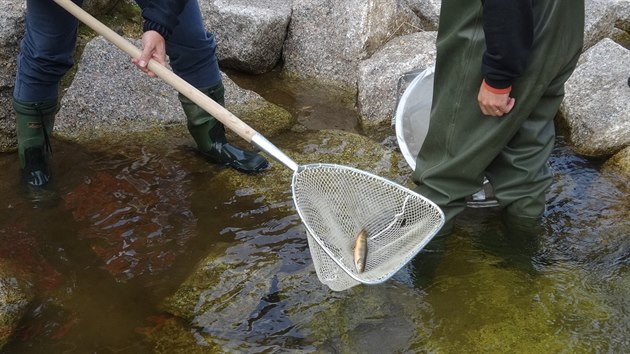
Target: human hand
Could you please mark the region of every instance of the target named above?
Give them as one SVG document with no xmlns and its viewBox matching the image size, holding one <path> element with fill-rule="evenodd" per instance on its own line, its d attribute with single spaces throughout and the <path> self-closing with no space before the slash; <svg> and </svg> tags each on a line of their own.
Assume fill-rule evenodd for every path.
<svg viewBox="0 0 630 354">
<path fill-rule="evenodd" d="M 500 117 L 511 111 L 515 103 L 515 99 L 509 96 L 510 92 L 510 89 L 497 90 L 491 87 L 483 81 L 479 90 L 478 98 L 478 102 L 481 110 L 484 115 Z"/>
<path fill-rule="evenodd" d="M 153 78 L 157 75 L 148 69 L 148 62 L 152 59 L 164 66 L 166 66 L 166 58 L 165 41 L 163 37 L 156 31 L 151 30 L 144 33 L 142 37 L 142 42 L 143 50 L 141 56 L 138 58 L 133 58 L 132 61 L 138 68 Z"/>
</svg>

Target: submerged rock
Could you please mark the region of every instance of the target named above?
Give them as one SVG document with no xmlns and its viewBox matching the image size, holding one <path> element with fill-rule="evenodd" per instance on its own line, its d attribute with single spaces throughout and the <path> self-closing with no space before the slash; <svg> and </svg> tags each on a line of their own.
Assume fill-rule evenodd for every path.
<svg viewBox="0 0 630 354">
<path fill-rule="evenodd" d="M 363 135 L 337 130 L 322 130 L 318 131 L 307 131 L 299 134 L 300 139 L 295 140 L 293 134 L 275 137 L 272 142 L 299 165 L 322 163 L 330 163 L 353 167 L 391 180 L 401 184 L 409 183 L 408 178 L 411 172 L 407 166 L 398 162 L 405 161 L 401 154 L 386 147 Z M 265 154 L 272 163 L 270 170 L 260 175 L 250 176 L 227 170 L 215 177 L 219 182 L 229 186 L 233 190 L 242 191 L 265 198 L 266 202 L 272 205 L 285 203 L 291 196 L 291 187 L 292 171 L 269 156 Z"/>
<path fill-rule="evenodd" d="M 33 298 L 33 293 L 25 279 L 16 277 L 2 260 L 0 260 L 0 348 L 2 348 L 10 339 L 15 329 L 25 313 L 29 304 Z"/>
<path fill-rule="evenodd" d="M 604 165 L 602 171 L 605 172 L 609 171 L 620 174 L 621 179 L 626 179 L 626 182 L 630 177 L 630 147 L 627 147 L 611 157 Z"/>
<path fill-rule="evenodd" d="M 230 170 L 223 171 L 207 183 L 227 185 L 237 193 L 225 202 L 214 199 L 215 203 L 238 205 L 240 209 L 231 216 L 241 227 L 224 229 L 221 238 L 229 242 L 213 248 L 212 253 L 203 259 L 175 293 L 164 302 L 164 310 L 192 323 L 194 336 L 208 345 L 220 344 L 224 350 L 244 351 L 263 348 L 273 351 L 279 348 L 312 351 L 319 347 L 338 348 L 351 347 L 361 351 L 373 347 L 404 348 L 417 333 L 408 329 L 414 321 L 414 313 L 402 308 L 413 302 L 408 290 L 391 285 L 374 291 L 361 287 L 342 293 L 334 293 L 319 282 L 311 261 L 304 228 L 292 205 L 290 187 L 292 171 L 276 163 L 273 168 L 262 175 L 252 176 L 237 174 Z M 300 141 L 276 139 L 281 141 L 280 146 L 299 163 L 338 163 L 362 169 L 393 179 L 400 178 L 395 154 L 361 135 L 339 131 L 327 131 L 302 132 Z M 373 341 L 387 326 L 390 339 L 385 345 Z M 391 301 L 391 297 L 407 298 L 402 305 L 400 301 Z M 368 313 L 359 310 L 368 307 L 373 309 Z M 242 223 L 255 215 L 251 223 Z M 376 316 L 374 309 L 382 309 Z"/>
<path fill-rule="evenodd" d="M 21 226 L 9 224 L 0 229 L 0 349 L 8 342 L 23 316 L 27 313 L 28 307 L 36 297 L 48 295 L 58 289 L 63 280 L 63 276 L 55 270 L 47 260 L 41 255 L 37 239 L 33 234 L 24 230 Z"/>
</svg>

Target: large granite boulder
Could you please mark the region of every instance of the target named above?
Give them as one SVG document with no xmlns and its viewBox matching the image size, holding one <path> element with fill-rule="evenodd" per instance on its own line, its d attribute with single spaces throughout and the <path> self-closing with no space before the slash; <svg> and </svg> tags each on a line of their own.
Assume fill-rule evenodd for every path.
<svg viewBox="0 0 630 354">
<path fill-rule="evenodd" d="M 439 23 L 439 17 L 441 6 L 441 1 L 437 0 L 406 0 L 409 6 L 412 10 L 421 20 L 422 25 L 422 29 L 428 31 L 437 31 Z"/>
<path fill-rule="evenodd" d="M 587 49 L 594 45 L 603 39 L 603 38 L 610 37 L 614 30 L 615 22 L 618 18 L 617 1 L 603 0 L 585 0 L 585 22 L 584 45 L 584 49 Z"/>
<path fill-rule="evenodd" d="M 19 44 L 24 31 L 24 19 L 26 8 L 26 2 L 22 0 L 3 0 L 2 5 L 2 11 L 0 11 L 0 41 L 0 151 L 11 151 L 16 148 L 15 117 L 11 103 L 14 84 L 16 67 L 15 65 Z"/>
<path fill-rule="evenodd" d="M 396 20 L 399 13 L 397 1 L 354 0 L 337 2 L 321 0 L 294 1 L 291 21 L 283 52 L 284 70 L 303 76 L 314 77 L 329 81 L 338 82 L 351 86 L 356 85 L 359 61 L 369 57 L 375 52 L 396 33 Z"/>
<path fill-rule="evenodd" d="M 436 53 L 435 43 L 437 32 L 418 32 L 395 38 L 389 42 L 368 59 L 361 62 L 359 68 L 358 91 L 358 106 L 364 126 L 374 126 L 386 124 L 390 122 L 394 114 L 397 91 L 397 81 L 405 73 L 413 69 L 426 68 L 435 65 Z"/>
<path fill-rule="evenodd" d="M 250 73 L 259 74 L 269 71 L 277 65 L 280 59 L 283 45 L 291 15 L 291 2 L 283 0 L 269 0 L 263 1 L 241 0 L 235 1 L 213 0 L 200 3 L 208 30 L 214 33 L 218 44 L 217 56 L 222 66 Z"/>
<path fill-rule="evenodd" d="M 185 124 L 185 117 L 175 90 L 159 79 L 149 77 L 138 70 L 127 55 L 101 37 L 97 37 L 86 45 L 75 77 L 63 98 L 56 122 L 55 134 L 68 140 L 81 141 L 91 140 L 101 136 L 143 131 L 156 126 L 166 126 L 174 124 Z M 224 75 L 226 90 L 226 103 L 227 109 L 239 114 L 241 119 L 256 129 L 260 128 L 262 133 L 272 135 L 288 127 L 292 118 L 288 112 L 266 101 L 256 94 L 240 89 Z"/>
<path fill-rule="evenodd" d="M 609 39 L 604 39 L 583 54 L 575 71 L 565 85 L 566 95 L 561 107 L 562 124 L 567 131 L 569 140 L 578 153 L 591 156 L 608 156 L 622 149 L 630 143 L 630 89 L 627 82 L 629 74 L 628 69 L 630 65 L 630 51 L 626 49 Z"/>
</svg>

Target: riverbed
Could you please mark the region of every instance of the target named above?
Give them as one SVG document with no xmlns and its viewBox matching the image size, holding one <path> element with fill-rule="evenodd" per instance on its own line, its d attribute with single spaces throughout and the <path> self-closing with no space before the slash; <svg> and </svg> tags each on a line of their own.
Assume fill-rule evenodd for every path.
<svg viewBox="0 0 630 354">
<path fill-rule="evenodd" d="M 119 144 L 83 146 L 54 139 L 52 196 L 47 201 L 33 202 L 19 185 L 17 158 L 14 154 L 0 154 L 0 177 L 2 249 L 36 276 L 32 283 L 37 295 L 11 341 L 1 353 L 126 353 L 311 352 L 556 353 L 620 353 L 630 351 L 630 237 L 628 181 L 602 169 L 601 162 L 576 155 L 559 136 L 550 162 L 554 175 L 539 245 L 532 254 L 507 243 L 501 232 L 496 209 L 468 209 L 458 221 L 456 232 L 449 238 L 445 254 L 430 277 L 413 261 L 384 285 L 358 286 L 338 294 L 317 283 L 300 217 L 291 211 L 290 181 L 275 181 L 288 192 L 284 203 L 269 204 L 246 188 L 231 189 L 215 178 L 224 168 L 207 164 L 193 149 L 192 140 L 182 128 L 166 129 L 159 139 L 135 137 Z M 285 81 L 274 72 L 266 77 L 233 77 L 237 84 L 255 91 L 294 114 L 301 128 L 274 138 L 284 146 L 300 139 L 304 130 L 335 129 L 361 134 L 351 102 L 339 100 L 333 91 Z M 222 261 L 219 274 L 225 283 L 194 292 L 197 302 L 176 307 L 172 300 L 196 269 L 211 266 L 209 258 Z M 231 283 L 226 279 L 246 273 L 251 278 Z M 255 282 L 267 276 L 266 288 L 258 289 Z M 258 269 L 269 274 L 255 274 Z"/>
</svg>

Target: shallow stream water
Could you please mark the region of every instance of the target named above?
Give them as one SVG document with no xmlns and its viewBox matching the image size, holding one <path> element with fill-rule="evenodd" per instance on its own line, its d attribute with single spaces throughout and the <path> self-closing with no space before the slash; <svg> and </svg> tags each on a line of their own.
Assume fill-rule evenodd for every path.
<svg viewBox="0 0 630 354">
<path fill-rule="evenodd" d="M 446 253 L 430 279 L 424 279 L 423 270 L 411 264 L 384 285 L 356 287 L 342 294 L 331 292 L 324 286 L 302 284 L 309 290 L 286 299 L 285 275 L 314 274 L 300 218 L 278 206 L 268 205 L 247 189 L 232 190 L 213 179 L 222 169 L 205 163 L 192 149 L 192 141 L 185 133 L 174 131 L 159 140 L 131 139 L 124 144 L 86 147 L 55 140 L 53 164 L 57 202 L 34 204 L 26 199 L 18 181 L 16 155 L 0 154 L 0 209 L 0 254 L 14 260 L 29 274 L 36 297 L 10 343 L 2 349 L 2 353 L 108 353 L 321 352 L 550 353 L 621 353 L 630 351 L 630 208 L 628 181 L 602 170 L 600 163 L 577 156 L 559 138 L 550 163 L 555 173 L 539 247 L 531 254 L 506 242 L 500 230 L 497 212 L 490 209 L 467 210 L 460 219 L 455 233 L 449 238 Z M 249 315 L 233 327 L 213 326 L 219 320 L 196 317 L 194 322 L 180 321 L 184 335 L 192 338 L 185 344 L 165 340 L 183 335 L 155 329 L 172 317 L 164 311 L 163 300 L 174 294 L 207 255 L 218 255 L 234 272 L 267 269 L 269 251 L 277 255 L 276 273 Z M 234 79 L 241 86 L 252 89 L 296 115 L 299 123 L 311 129 L 332 128 L 357 132 L 356 112 L 325 89 L 284 83 L 279 77 Z M 228 302 L 246 305 L 243 297 L 255 291 L 246 283 L 236 284 Z M 296 323 L 294 313 L 313 311 L 318 321 Z M 217 319 L 231 315 L 220 304 L 214 307 Z M 285 142 L 300 138 L 297 132 L 276 138 Z M 366 300 L 374 297 L 390 299 L 377 306 Z M 208 334 L 218 338 L 211 347 L 203 340 Z M 290 196 L 290 181 L 277 181 L 285 184 Z"/>
</svg>

